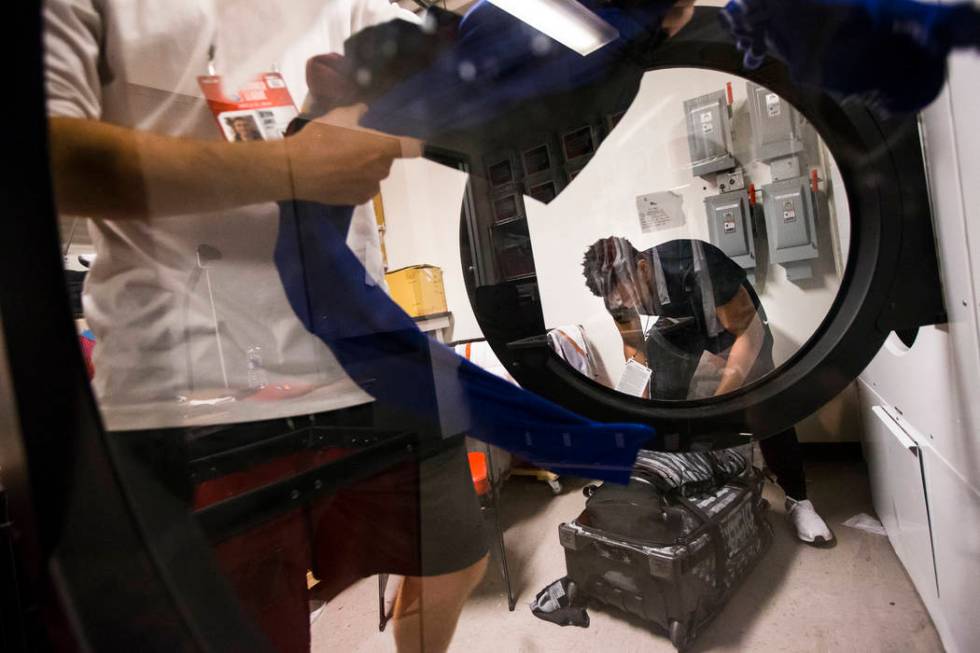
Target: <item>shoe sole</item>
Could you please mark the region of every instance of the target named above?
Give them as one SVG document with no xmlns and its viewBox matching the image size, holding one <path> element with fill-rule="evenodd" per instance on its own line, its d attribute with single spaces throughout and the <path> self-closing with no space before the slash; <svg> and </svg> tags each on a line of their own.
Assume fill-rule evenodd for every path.
<svg viewBox="0 0 980 653">
<path fill-rule="evenodd" d="M 831 539 L 827 540 L 822 537 L 816 537 L 813 541 L 799 540 L 806 544 L 815 548 L 827 549 L 835 547 L 837 542 L 836 538 L 832 533 Z"/>
</svg>

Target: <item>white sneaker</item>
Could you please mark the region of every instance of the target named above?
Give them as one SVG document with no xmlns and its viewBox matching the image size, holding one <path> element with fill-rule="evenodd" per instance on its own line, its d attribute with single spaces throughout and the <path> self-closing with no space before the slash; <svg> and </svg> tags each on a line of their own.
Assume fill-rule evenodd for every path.
<svg viewBox="0 0 980 653">
<path fill-rule="evenodd" d="M 824 521 L 819 515 L 809 500 L 796 501 L 787 497 L 786 502 L 786 510 L 796 530 L 798 538 L 803 542 L 820 545 L 830 544 L 834 540 L 834 536 Z"/>
</svg>

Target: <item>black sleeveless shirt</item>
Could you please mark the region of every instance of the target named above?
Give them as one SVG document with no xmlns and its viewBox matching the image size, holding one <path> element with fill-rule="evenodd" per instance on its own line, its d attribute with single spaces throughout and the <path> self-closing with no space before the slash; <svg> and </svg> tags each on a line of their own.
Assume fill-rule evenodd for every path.
<svg viewBox="0 0 980 653">
<path fill-rule="evenodd" d="M 773 369 L 772 352 L 773 337 L 762 305 L 744 270 L 717 247 L 707 242 L 682 239 L 667 242 L 639 253 L 655 271 L 650 292 L 656 300 L 655 314 L 660 318 L 647 334 L 646 345 L 648 359 L 656 377 L 658 367 L 673 367 L 683 377 L 693 373 L 704 351 L 725 357 L 737 337 L 725 329 L 716 318 L 716 309 L 732 302 L 741 287 L 745 289 L 763 324 L 765 336 L 758 358 L 745 382 L 752 381 Z M 695 245 L 699 245 L 704 257 L 695 257 Z"/>
</svg>

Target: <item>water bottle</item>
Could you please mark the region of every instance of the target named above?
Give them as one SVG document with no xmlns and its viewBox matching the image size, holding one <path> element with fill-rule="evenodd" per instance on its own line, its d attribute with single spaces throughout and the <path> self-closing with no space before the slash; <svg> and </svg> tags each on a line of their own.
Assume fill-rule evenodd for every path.
<svg viewBox="0 0 980 653">
<path fill-rule="evenodd" d="M 258 390 L 264 388 L 268 383 L 267 373 L 263 366 L 262 353 L 261 347 L 253 346 L 247 350 L 246 354 L 247 370 L 247 380 L 249 389 L 254 390 Z"/>
</svg>

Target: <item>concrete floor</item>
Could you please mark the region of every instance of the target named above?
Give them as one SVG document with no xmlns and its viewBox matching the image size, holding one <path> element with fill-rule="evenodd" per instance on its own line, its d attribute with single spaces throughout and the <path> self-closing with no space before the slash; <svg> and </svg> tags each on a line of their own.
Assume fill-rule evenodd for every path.
<svg viewBox="0 0 980 653">
<path fill-rule="evenodd" d="M 808 467 L 811 497 L 838 537 L 835 549 L 817 549 L 798 543 L 792 536 L 782 508 L 782 492 L 770 485 L 765 492 L 774 508 L 769 517 L 776 533 L 772 548 L 690 649 L 694 653 L 705 651 L 824 652 L 924 652 L 943 651 L 935 627 L 886 538 L 845 527 L 841 523 L 859 512 L 872 513 L 866 471 L 861 463 L 816 463 Z M 673 652 L 669 639 L 642 621 L 607 607 L 589 606 L 590 628 L 560 627 L 534 618 L 527 604 L 546 584 L 564 575 L 564 557 L 557 538 L 557 525 L 578 515 L 584 504 L 580 483 L 567 483 L 562 496 L 553 496 L 545 484 L 525 479 L 507 480 L 500 500 L 508 557 L 518 603 L 515 613 L 508 612 L 498 565 L 494 563 L 464 609 L 450 652 L 454 653 L 507 652 Z M 395 651 L 390 633 L 377 632 L 377 577 L 358 583 L 332 602 L 313 626 L 313 651 L 378 652 Z"/>
</svg>

